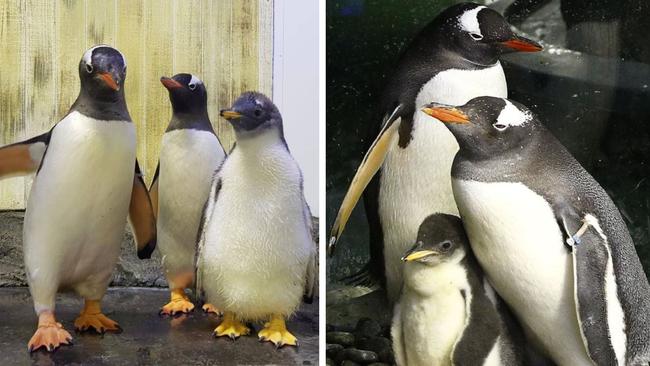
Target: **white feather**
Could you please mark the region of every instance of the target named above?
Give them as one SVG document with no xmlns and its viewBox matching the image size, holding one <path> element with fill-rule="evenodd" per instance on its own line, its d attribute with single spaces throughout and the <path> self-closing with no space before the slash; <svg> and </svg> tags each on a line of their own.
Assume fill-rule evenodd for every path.
<svg viewBox="0 0 650 366">
<path fill-rule="evenodd" d="M 159 165 L 159 209 L 157 226 L 158 232 L 158 245 L 163 257 L 163 265 L 166 276 L 172 289 L 185 286 L 173 282 L 176 275 L 186 272 L 193 272 L 194 268 L 195 248 L 199 224 L 204 206 L 209 194 L 213 175 L 225 157 L 225 153 L 216 136 L 210 132 L 191 129 L 177 129 L 165 133 L 162 138 Z"/>
<path fill-rule="evenodd" d="M 531 120 L 533 115 L 528 111 L 523 111 L 516 107 L 508 100 L 504 100 L 505 102 L 505 106 L 502 110 L 497 118 L 497 123 L 506 126 L 521 126 L 525 124 Z"/>
<path fill-rule="evenodd" d="M 491 283 L 519 319 L 529 339 L 560 365 L 592 365 L 582 341 L 577 315 L 575 309 L 572 259 L 563 242 L 563 238 L 551 207 L 546 200 L 520 183 L 486 183 L 453 179 L 455 197 L 474 252 Z"/>
<path fill-rule="evenodd" d="M 54 297 L 60 287 L 73 287 L 83 298 L 100 299 L 104 293 L 117 260 L 125 226 L 133 183 L 136 143 L 134 124 L 120 121 L 99 121 L 73 111 L 60 122 L 53 131 L 45 160 L 33 184 L 27 205 L 24 228 L 24 243 L 25 263 L 31 291 L 37 312 L 54 309 Z"/>
<path fill-rule="evenodd" d="M 460 28 L 467 32 L 482 35 L 480 28 L 480 25 L 478 19 L 478 14 L 482 9 L 487 8 L 484 6 L 477 6 L 477 7 L 464 12 L 459 18 L 459 22 Z"/>
<path fill-rule="evenodd" d="M 394 319 L 394 323 L 392 333 L 401 332 L 403 349 L 396 349 L 405 357 L 404 365 L 412 366 L 439 365 L 450 365 L 453 349 L 464 329 L 469 318 L 466 307 L 466 301 L 461 294 L 460 290 L 464 290 L 467 297 L 467 303 L 471 303 L 471 290 L 467 281 L 465 269 L 457 263 L 442 263 L 435 266 L 427 266 L 420 264 L 414 263 L 405 265 L 405 280 L 403 292 L 399 300 L 400 308 L 400 319 Z"/>
<path fill-rule="evenodd" d="M 402 281 L 402 269 L 401 256 L 416 239 L 418 227 L 425 218 L 434 213 L 458 214 L 451 187 L 450 175 L 453 159 L 458 149 L 458 145 L 454 137 L 444 125 L 420 111 L 421 107 L 433 101 L 444 104 L 461 105 L 478 96 L 489 95 L 499 97 L 507 97 L 507 86 L 501 65 L 497 62 L 494 66 L 481 70 L 463 70 L 453 69 L 441 72 L 424 85 L 417 96 L 412 139 L 406 149 L 398 148 L 398 137 L 396 136 L 382 166 L 379 209 L 384 235 L 384 254 L 388 296 L 393 302 L 398 297 Z"/>
<path fill-rule="evenodd" d="M 273 313 L 288 316 L 295 310 L 301 301 L 306 282 L 308 265 L 315 254 L 315 248 L 305 220 L 301 175 L 297 164 L 281 141 L 277 130 L 270 130 L 255 137 L 238 138 L 237 146 L 226 160 L 217 176 L 223 183 L 205 230 L 204 246 L 201 251 L 202 284 L 207 300 L 223 310 L 235 312 L 240 318 L 253 320 L 266 318 Z"/>
</svg>

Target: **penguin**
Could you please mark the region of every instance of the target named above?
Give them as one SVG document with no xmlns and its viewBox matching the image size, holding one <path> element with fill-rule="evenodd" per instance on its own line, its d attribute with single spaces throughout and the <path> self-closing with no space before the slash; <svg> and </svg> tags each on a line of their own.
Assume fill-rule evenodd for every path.
<svg viewBox="0 0 650 366">
<path fill-rule="evenodd" d="M 159 161 L 150 190 L 150 194 L 157 219 L 157 230 L 158 246 L 162 255 L 162 265 L 168 282 L 171 295 L 170 301 L 160 309 L 160 314 L 171 315 L 190 312 L 194 309 L 194 305 L 185 293 L 185 289 L 192 287 L 195 272 L 194 265 L 197 232 L 205 203 L 209 195 L 213 176 L 225 157 L 225 152 L 211 124 L 207 109 L 207 93 L 203 82 L 194 75 L 182 73 L 169 78 L 161 77 L 161 83 L 168 89 L 173 111 L 173 116 L 162 138 Z M 207 311 L 219 312 L 205 303 L 203 309 Z"/>
<path fill-rule="evenodd" d="M 227 336 L 233 339 L 251 333 L 244 321 L 265 321 L 264 328 L 258 332 L 259 340 L 273 342 L 278 348 L 287 345 L 297 346 L 297 338 L 286 329 L 285 321 L 298 307 L 304 294 L 308 302 L 314 294 L 317 275 L 317 249 L 311 235 L 311 213 L 304 198 L 302 174 L 284 139 L 281 113 L 269 98 L 259 92 L 244 92 L 234 103 L 230 109 L 222 110 L 221 115 L 235 128 L 236 144 L 215 176 L 207 203 L 200 235 L 197 263 L 197 292 L 209 302 L 225 312 L 223 320 L 214 331 L 215 337 Z"/>
<path fill-rule="evenodd" d="M 466 234 L 459 217 L 446 214 L 433 214 L 424 219 L 418 230 L 417 243 L 404 254 L 404 282 L 400 298 L 395 306 L 391 331 L 397 364 L 413 366 L 423 365 L 523 365 L 523 346 L 517 339 L 520 330 L 484 276 L 471 251 Z"/>
<path fill-rule="evenodd" d="M 119 330 L 119 324 L 102 313 L 100 303 L 105 293 L 118 258 L 128 214 L 134 232 L 140 258 L 148 258 L 155 248 L 156 230 L 152 207 L 136 158 L 136 140 L 135 127 L 129 115 L 124 96 L 124 83 L 126 75 L 126 62 L 124 56 L 116 49 L 106 45 L 97 45 L 87 50 L 83 55 L 78 68 L 81 84 L 79 95 L 67 114 L 47 133 L 28 140 L 0 148 L 0 171 L 3 177 L 36 172 L 26 206 L 23 237 L 26 274 L 39 326 L 28 344 L 30 352 L 43 347 L 50 352 L 63 344 L 70 344 L 72 337 L 55 318 L 55 295 L 60 290 L 73 290 L 85 300 L 84 308 L 74 323 L 75 330 L 82 331 L 93 329 L 98 332 Z"/>
<path fill-rule="evenodd" d="M 420 107 L 431 101 L 452 104 L 462 104 L 477 96 L 487 95 L 507 97 L 507 85 L 499 57 L 508 52 L 533 52 L 543 49 L 538 43 L 514 33 L 501 15 L 492 9 L 473 3 L 462 3 L 450 7 L 439 15 L 416 36 L 401 57 L 395 72 L 390 79 L 381 102 L 381 110 L 384 114 L 379 134 L 368 150 L 355 175 L 338 212 L 328 243 L 331 254 L 361 193 L 368 186 L 364 199 L 370 234 L 370 259 L 369 268 L 371 276 L 385 286 L 389 300 L 393 303 L 399 294 L 402 280 L 400 256 L 416 238 L 418 228 L 423 219 L 432 213 L 458 214 L 451 188 L 450 176 L 451 164 L 458 147 L 453 137 L 444 127 L 424 122 Z"/>
<path fill-rule="evenodd" d="M 647 364 L 650 360 L 650 287 L 625 224 L 617 208 L 605 191 L 525 106 L 505 98 L 479 97 L 460 107 L 429 104 L 422 111 L 435 118 L 430 122 L 442 121 L 461 145 L 452 167 L 452 180 L 454 195 L 474 253 L 490 282 L 516 315 L 532 345 L 559 365 L 632 365 Z"/>
</svg>

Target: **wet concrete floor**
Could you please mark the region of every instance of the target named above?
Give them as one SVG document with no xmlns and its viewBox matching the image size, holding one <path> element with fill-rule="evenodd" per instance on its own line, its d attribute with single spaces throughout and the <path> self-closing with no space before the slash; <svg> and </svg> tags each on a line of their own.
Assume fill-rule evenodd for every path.
<svg viewBox="0 0 650 366">
<path fill-rule="evenodd" d="M 0 365 L 205 365 L 318 365 L 318 299 L 312 304 L 304 304 L 288 323 L 288 328 L 299 340 L 300 348 L 285 347 L 278 350 L 271 344 L 259 342 L 256 335 L 263 324 L 255 324 L 251 336 L 242 337 L 235 341 L 222 337 L 218 339 L 212 337 L 212 330 L 220 323 L 220 318 L 212 314 L 205 314 L 199 309 L 188 315 L 174 318 L 160 317 L 157 310 L 168 300 L 168 292 L 161 289 L 139 288 L 110 288 L 104 299 L 102 308 L 106 315 L 119 323 L 124 330 L 119 334 L 109 333 L 102 335 L 86 333 L 81 334 L 75 333 L 73 323 L 82 306 L 82 301 L 73 293 L 60 294 L 57 298 L 57 319 L 74 337 L 73 346 L 63 346 L 53 353 L 48 353 L 42 350 L 30 354 L 27 350 L 27 343 L 35 330 L 37 322 L 28 288 L 0 288 Z"/>
</svg>

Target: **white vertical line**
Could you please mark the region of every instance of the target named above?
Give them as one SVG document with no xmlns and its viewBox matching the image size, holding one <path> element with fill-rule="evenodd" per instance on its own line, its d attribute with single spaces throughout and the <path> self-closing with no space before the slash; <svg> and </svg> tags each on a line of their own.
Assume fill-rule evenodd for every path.
<svg viewBox="0 0 650 366">
<path fill-rule="evenodd" d="M 326 119 L 325 110 L 326 105 L 325 100 L 325 78 L 326 74 L 325 65 L 325 31 L 326 27 L 325 20 L 325 1 L 319 1 L 319 58 L 319 122 L 319 213 L 319 241 L 320 245 L 319 262 L 319 293 L 320 297 L 319 306 L 319 358 L 323 363 L 326 358 L 325 350 L 326 328 L 326 308 L 325 304 L 326 296 L 326 262 L 325 249 L 327 244 L 325 232 L 326 213 L 325 206 L 326 201 L 325 178 L 325 165 L 326 161 L 325 148 Z"/>
</svg>

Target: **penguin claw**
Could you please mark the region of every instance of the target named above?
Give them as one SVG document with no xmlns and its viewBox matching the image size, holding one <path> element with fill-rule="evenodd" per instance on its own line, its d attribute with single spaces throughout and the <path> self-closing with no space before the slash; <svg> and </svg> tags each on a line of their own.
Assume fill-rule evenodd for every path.
<svg viewBox="0 0 650 366">
<path fill-rule="evenodd" d="M 225 319 L 215 329 L 213 333 L 216 337 L 227 336 L 233 341 L 241 336 L 250 334 L 250 329 L 231 315 L 225 317 Z"/>
<path fill-rule="evenodd" d="M 40 325 L 28 343 L 28 348 L 29 352 L 33 352 L 41 348 L 45 348 L 46 351 L 51 352 L 56 350 L 61 345 L 72 345 L 72 337 L 60 324 L 54 323 L 52 324 Z"/>
<path fill-rule="evenodd" d="M 296 337 L 287 330 L 283 320 L 280 324 L 277 320 L 265 323 L 265 327 L 257 334 L 261 342 L 270 342 L 274 344 L 277 349 L 281 348 L 285 346 L 298 346 L 298 342 Z"/>
<path fill-rule="evenodd" d="M 159 312 L 159 315 L 165 315 L 174 316 L 179 315 L 193 311 L 195 307 L 193 303 L 188 300 L 190 299 L 184 298 L 177 298 L 164 305 Z"/>
<path fill-rule="evenodd" d="M 213 313 L 217 315 L 218 316 L 223 316 L 223 312 L 212 304 L 207 303 L 202 306 L 202 310 L 206 313 Z"/>
<path fill-rule="evenodd" d="M 122 329 L 118 323 L 107 317 L 102 313 L 89 314 L 87 313 L 83 313 L 74 321 L 75 331 L 80 332 L 87 331 L 93 329 L 99 334 L 103 334 L 107 331 L 111 331 L 120 332 Z"/>
</svg>

